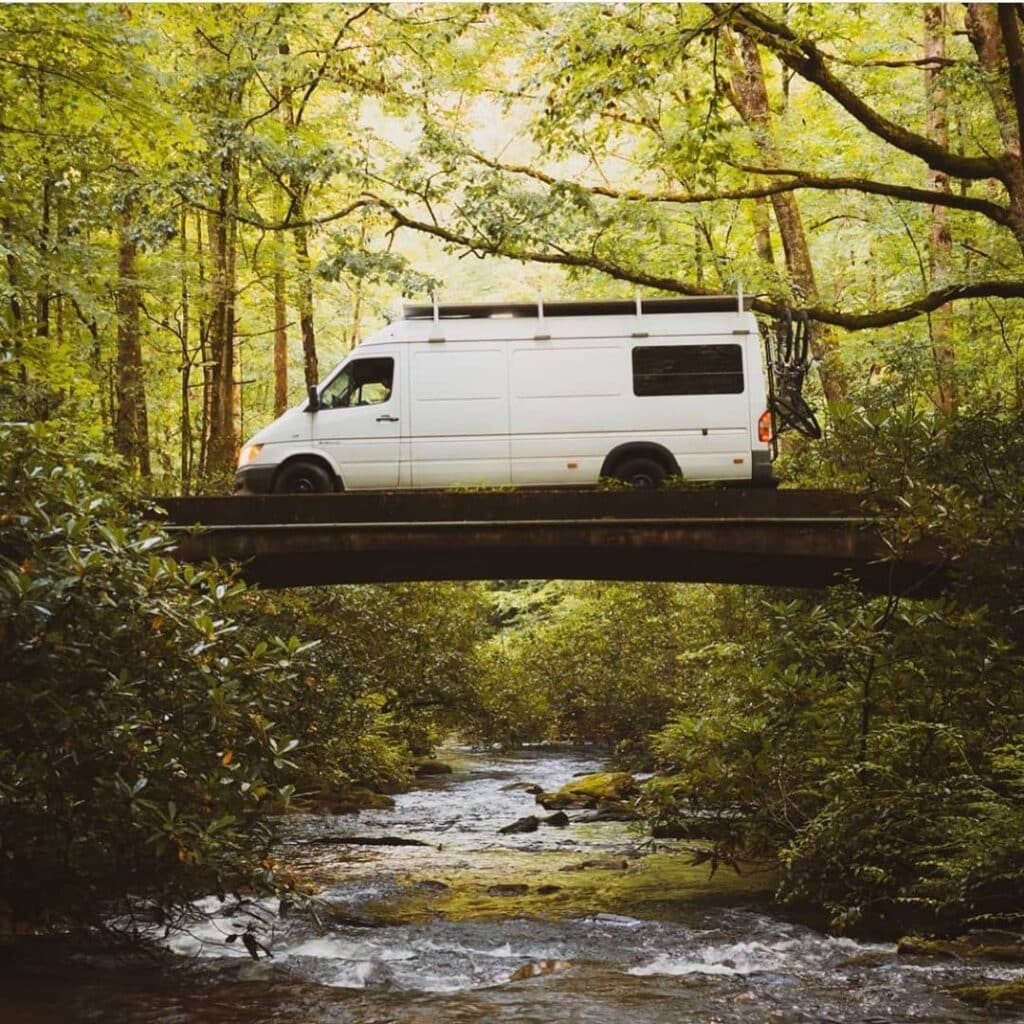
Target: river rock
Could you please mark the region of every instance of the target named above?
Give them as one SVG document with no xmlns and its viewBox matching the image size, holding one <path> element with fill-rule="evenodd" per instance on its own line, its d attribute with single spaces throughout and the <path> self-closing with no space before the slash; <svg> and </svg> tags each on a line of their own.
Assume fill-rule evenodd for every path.
<svg viewBox="0 0 1024 1024">
<path fill-rule="evenodd" d="M 570 825 L 570 820 L 567 814 L 563 811 L 558 811 L 553 814 L 545 818 L 541 819 L 541 823 L 547 825 L 557 827 L 564 827 Z"/>
<path fill-rule="evenodd" d="M 596 811 L 589 812 L 575 819 L 577 824 L 585 824 L 612 821 L 623 822 L 630 822 L 637 819 L 637 814 L 631 806 L 623 804 L 618 804 L 602 808 Z"/>
<path fill-rule="evenodd" d="M 916 936 L 907 936 L 899 941 L 896 952 L 900 955 L 923 956 L 935 959 L 951 960 L 968 959 L 988 959 L 1012 963 L 1024 963 L 1024 945 L 1020 942 L 1006 942 L 1004 937 L 1003 941 L 989 942 L 980 941 L 977 937 L 967 936 L 953 940 L 928 939 Z"/>
<path fill-rule="evenodd" d="M 573 962 L 564 960 L 551 959 L 528 963 L 515 971 L 510 977 L 509 981 L 519 981 L 550 974 L 573 967 Z"/>
<path fill-rule="evenodd" d="M 501 897 L 508 897 L 523 896 L 529 894 L 529 886 L 524 884 L 499 884 L 490 886 L 487 890 L 488 896 Z"/>
<path fill-rule="evenodd" d="M 624 860 L 588 860 L 575 864 L 562 867 L 559 871 L 566 872 L 579 871 L 591 869 L 621 871 L 628 869 L 628 861 Z"/>
<path fill-rule="evenodd" d="M 357 813 L 364 810 L 393 810 L 396 804 L 392 797 L 362 787 L 353 787 L 320 793 L 313 798 L 309 809 L 316 814 L 327 814 L 336 815 Z"/>
<path fill-rule="evenodd" d="M 448 884 L 437 880 L 424 879 L 416 882 L 416 888 L 423 891 L 432 892 L 441 892 L 446 891 L 450 888 Z"/>
<path fill-rule="evenodd" d="M 592 810 L 625 802 L 637 794 L 639 787 L 635 779 L 629 772 L 611 772 L 587 775 L 571 781 L 556 792 L 542 792 L 536 795 L 536 801 L 549 810 L 574 808 Z"/>
<path fill-rule="evenodd" d="M 501 792 L 523 791 L 532 794 L 543 792 L 543 788 L 535 784 L 527 782 L 514 782 L 501 787 Z"/>
<path fill-rule="evenodd" d="M 432 759 L 426 759 L 416 763 L 414 767 L 414 775 L 418 778 L 448 774 L 453 772 L 452 766 L 445 763 Z"/>
<path fill-rule="evenodd" d="M 527 833 L 537 831 L 541 821 L 535 816 L 531 815 L 519 819 L 512 823 L 503 827 L 498 830 L 500 834 Z"/>
<path fill-rule="evenodd" d="M 1006 982 L 991 984 L 977 984 L 957 986 L 950 989 L 951 993 L 966 1002 L 991 1009 L 1014 1009 L 1024 1007 L 1024 980 L 1019 978 Z"/>
<path fill-rule="evenodd" d="M 305 845 L 328 845 L 339 844 L 378 847 L 397 847 L 401 846 L 420 847 L 430 847 L 429 843 L 411 838 L 390 836 L 324 836 L 308 840 Z"/>
</svg>

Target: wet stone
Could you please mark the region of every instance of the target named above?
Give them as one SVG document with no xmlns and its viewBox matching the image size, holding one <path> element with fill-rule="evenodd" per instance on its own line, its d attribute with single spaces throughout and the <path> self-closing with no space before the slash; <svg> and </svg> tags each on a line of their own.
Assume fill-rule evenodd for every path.
<svg viewBox="0 0 1024 1024">
<path fill-rule="evenodd" d="M 581 871 L 589 869 L 622 871 L 628 869 L 628 861 L 624 859 L 620 860 L 598 860 L 586 860 L 579 863 L 562 867 L 559 871 L 566 872 Z"/>
<path fill-rule="evenodd" d="M 416 882 L 416 888 L 422 891 L 431 892 L 443 892 L 449 889 L 449 885 L 438 880 L 425 879 Z"/>
<path fill-rule="evenodd" d="M 529 893 L 529 886 L 524 884 L 499 884 L 490 886 L 487 890 L 487 895 L 495 897 L 507 897 L 524 896 Z"/>
<path fill-rule="evenodd" d="M 536 831 L 539 827 L 541 821 L 535 816 L 531 815 L 519 819 L 511 824 L 505 826 L 498 830 L 500 834 L 528 833 Z"/>
<path fill-rule="evenodd" d="M 560 971 L 566 970 L 574 966 L 572 961 L 555 959 L 549 959 L 541 961 L 533 962 L 524 965 L 518 969 L 508 979 L 513 982 L 551 974 Z"/>
</svg>

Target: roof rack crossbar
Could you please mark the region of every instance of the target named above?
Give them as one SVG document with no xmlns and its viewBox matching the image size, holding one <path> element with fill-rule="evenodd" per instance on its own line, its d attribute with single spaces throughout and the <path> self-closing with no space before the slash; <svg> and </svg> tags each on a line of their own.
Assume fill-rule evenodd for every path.
<svg viewBox="0 0 1024 1024">
<path fill-rule="evenodd" d="M 728 295 L 710 295 L 706 296 L 683 296 L 664 298 L 644 298 L 638 302 L 634 300 L 591 300 L 543 302 L 542 306 L 535 302 L 510 302 L 443 304 L 427 304 L 405 303 L 403 313 L 404 320 L 511 318 L 538 318 L 538 312 L 542 309 L 544 318 L 601 315 L 613 316 L 686 312 L 736 312 L 738 299 L 742 311 L 750 310 L 750 299 L 744 296 Z"/>
</svg>

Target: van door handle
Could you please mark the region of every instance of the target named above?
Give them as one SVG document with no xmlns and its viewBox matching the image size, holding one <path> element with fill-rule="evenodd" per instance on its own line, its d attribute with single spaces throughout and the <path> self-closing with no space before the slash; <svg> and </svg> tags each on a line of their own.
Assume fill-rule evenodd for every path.
<svg viewBox="0 0 1024 1024">
<path fill-rule="evenodd" d="M 398 422 L 400 418 L 387 414 L 383 414 L 385 415 L 378 416 L 376 420 L 378 422 Z"/>
</svg>

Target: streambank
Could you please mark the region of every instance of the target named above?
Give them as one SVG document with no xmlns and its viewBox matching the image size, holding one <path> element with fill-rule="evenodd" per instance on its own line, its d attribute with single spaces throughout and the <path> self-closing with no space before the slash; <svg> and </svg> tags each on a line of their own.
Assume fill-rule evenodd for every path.
<svg viewBox="0 0 1024 1024">
<path fill-rule="evenodd" d="M 579 773 L 598 771 L 603 765 L 585 753 L 534 751 L 511 755 L 460 753 L 451 774 L 422 779 L 422 788 L 396 796 L 394 810 L 368 810 L 353 816 L 301 816 L 289 820 L 280 858 L 284 866 L 317 886 L 319 923 L 300 913 L 280 915 L 276 904 L 245 905 L 209 898 L 201 903 L 204 919 L 166 942 L 171 955 L 160 963 L 120 965 L 83 951 L 62 959 L 23 958 L 10 986 L 13 1024 L 76 1020 L 235 1022 L 470 1022 L 660 1024 L 666 1020 L 740 1022 L 972 1021 L 1021 1019 L 1013 1008 L 976 1006 L 956 996 L 954 987 L 1011 982 L 1019 973 L 1013 964 L 898 956 L 896 946 L 831 937 L 775 915 L 767 899 L 773 881 L 768 873 L 719 871 L 713 877 L 662 842 L 653 853 L 623 822 L 605 821 L 502 834 L 500 827 L 538 810 L 528 784 L 551 792 Z M 418 845 L 357 845 L 333 841 L 351 835 L 412 840 Z M 250 928 L 273 955 L 254 960 L 237 937 Z M 56 999 L 61 1016 L 44 1016 Z"/>
</svg>

